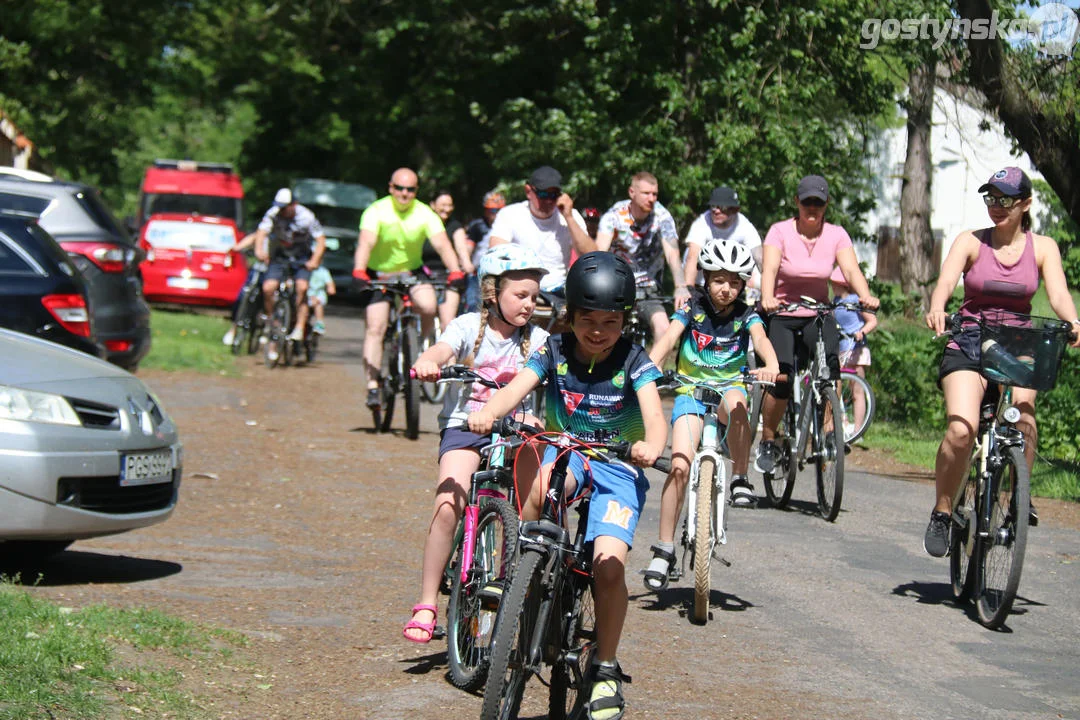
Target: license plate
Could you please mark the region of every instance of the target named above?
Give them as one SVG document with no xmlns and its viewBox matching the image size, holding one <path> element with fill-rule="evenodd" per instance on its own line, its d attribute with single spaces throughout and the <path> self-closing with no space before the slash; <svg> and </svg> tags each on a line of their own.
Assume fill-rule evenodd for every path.
<svg viewBox="0 0 1080 720">
<path fill-rule="evenodd" d="M 149 453 L 127 454 L 121 456 L 120 486 L 128 486 L 145 485 L 172 482 L 173 456 L 171 449 Z"/>
<path fill-rule="evenodd" d="M 209 280 L 204 278 L 196 278 L 168 277 L 166 286 L 183 289 L 191 289 L 204 290 L 209 288 Z"/>
</svg>

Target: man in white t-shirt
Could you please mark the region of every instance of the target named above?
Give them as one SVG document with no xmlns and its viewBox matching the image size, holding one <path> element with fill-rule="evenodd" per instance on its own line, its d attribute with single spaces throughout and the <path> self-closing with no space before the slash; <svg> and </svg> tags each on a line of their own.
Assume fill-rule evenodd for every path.
<svg viewBox="0 0 1080 720">
<path fill-rule="evenodd" d="M 710 196 L 709 208 L 693 222 L 685 238 L 686 252 L 684 260 L 687 282 L 694 281 L 699 285 L 704 283 L 703 275 L 698 268 L 698 257 L 702 246 L 710 239 L 727 239 L 742 244 L 750 250 L 757 266 L 747 286 L 749 294 L 760 288 L 760 271 L 762 259 L 761 238 L 755 227 L 740 211 L 741 203 L 737 192 L 730 187 L 722 186 L 714 188 Z"/>
<path fill-rule="evenodd" d="M 629 199 L 617 202 L 602 216 L 596 239 L 598 250 L 609 250 L 626 261 L 633 268 L 638 291 L 636 310 L 641 322 L 649 323 L 654 340 L 662 337 L 669 325 L 667 310 L 662 300 L 661 286 L 665 262 L 670 269 L 675 289 L 674 301 L 678 307 L 689 300 L 689 293 L 685 282 L 678 249 L 678 236 L 675 222 L 670 213 L 658 200 L 658 181 L 652 173 L 642 171 L 634 175 L 628 190 Z"/>
<path fill-rule="evenodd" d="M 571 261 L 571 252 L 575 250 L 580 255 L 597 249 L 594 240 L 588 235 L 584 219 L 573 207 L 573 200 L 561 190 L 562 175 L 552 167 L 542 166 L 534 171 L 525 185 L 527 200 L 506 206 L 498 212 L 491 229 L 489 248 L 504 243 L 514 243 L 530 248 L 538 255 L 549 272 L 541 280 L 541 289 L 545 291 L 560 291 L 565 283 L 566 273 Z"/>
</svg>

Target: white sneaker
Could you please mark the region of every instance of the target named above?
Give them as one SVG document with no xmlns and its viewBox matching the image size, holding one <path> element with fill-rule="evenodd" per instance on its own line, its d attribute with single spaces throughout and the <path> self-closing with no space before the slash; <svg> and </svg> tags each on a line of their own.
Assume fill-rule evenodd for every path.
<svg viewBox="0 0 1080 720">
<path fill-rule="evenodd" d="M 854 434 L 855 427 L 854 423 L 844 422 L 843 427 L 844 435 L 845 439 L 852 437 Z"/>
<path fill-rule="evenodd" d="M 304 339 L 304 328 L 297 325 L 293 330 L 288 336 L 288 340 L 295 342 L 302 342 Z"/>
<path fill-rule="evenodd" d="M 276 348 L 270 348 L 267 352 L 267 356 L 270 362 L 276 362 L 279 358 L 279 354 Z"/>
<path fill-rule="evenodd" d="M 222 343 L 226 346 L 230 346 L 233 344 L 235 337 L 235 328 L 230 328 L 225 334 L 222 339 Z"/>
</svg>

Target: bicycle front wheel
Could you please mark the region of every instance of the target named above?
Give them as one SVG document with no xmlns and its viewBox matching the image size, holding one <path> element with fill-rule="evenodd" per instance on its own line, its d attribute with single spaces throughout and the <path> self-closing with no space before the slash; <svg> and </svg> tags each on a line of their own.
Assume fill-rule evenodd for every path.
<svg viewBox="0 0 1080 720">
<path fill-rule="evenodd" d="M 789 406 L 786 410 L 777 433 L 775 443 L 780 452 L 780 457 L 772 473 L 766 473 L 763 477 L 766 495 L 772 506 L 778 509 L 783 509 L 788 503 L 791 497 L 798 468 L 794 445 L 796 422 L 795 416 L 789 400 Z"/>
<path fill-rule="evenodd" d="M 381 382 L 381 404 L 374 414 L 376 428 L 381 432 L 385 433 L 390 431 L 394 412 L 397 390 L 399 386 L 398 355 L 399 340 L 391 325 L 384 342 L 383 357 L 380 376 Z"/>
<path fill-rule="evenodd" d="M 986 627 L 995 629 L 1003 625 L 1016 597 L 1022 571 L 1029 522 L 1030 502 L 1029 471 L 1021 449 L 1013 446 L 1004 448 L 999 467 L 992 472 L 987 490 L 992 500 L 987 537 L 981 538 L 977 551 L 976 580 L 976 606 L 980 622 Z"/>
<path fill-rule="evenodd" d="M 966 601 L 971 595 L 974 577 L 971 567 L 971 560 L 977 544 L 977 505 L 976 496 L 978 485 L 978 466 L 973 457 L 970 474 L 963 480 L 964 484 L 959 496 L 959 502 L 953 509 L 949 556 L 951 585 L 954 598 L 958 601 Z"/>
<path fill-rule="evenodd" d="M 528 679 L 536 671 L 540 658 L 529 658 L 530 648 L 534 640 L 533 636 L 538 624 L 544 593 L 544 554 L 534 551 L 526 551 L 522 556 L 500 606 L 492 641 L 492 648 L 481 713 L 481 720 L 507 720 L 517 718 Z"/>
<path fill-rule="evenodd" d="M 409 439 L 417 439 L 419 432 L 419 421 L 421 398 L 420 387 L 421 381 L 412 377 L 410 371 L 416 359 L 419 345 L 418 331 L 416 325 L 411 322 L 404 325 L 401 340 L 400 356 L 401 360 L 401 377 L 405 399 L 406 423 L 405 437 Z"/>
<path fill-rule="evenodd" d="M 552 669 L 549 696 L 548 720 L 583 720 L 585 706 L 591 688 L 587 687 L 587 674 L 595 649 L 595 609 L 591 578 L 572 573 L 573 581 L 564 585 L 567 596 L 567 607 L 572 608 L 568 628 L 568 635 L 558 661 Z"/>
<path fill-rule="evenodd" d="M 499 499 L 490 499 L 479 512 L 475 536 L 475 546 L 471 565 L 463 575 L 460 571 L 460 554 L 454 577 L 448 605 L 448 622 L 447 629 L 449 673 L 452 685 L 471 692 L 481 689 L 486 678 L 495 620 L 502 592 L 507 588 L 516 556 L 518 516 L 509 502 Z"/>
<path fill-rule="evenodd" d="M 710 597 L 711 563 L 713 542 L 712 525 L 714 486 L 717 467 L 712 457 L 701 457 L 698 473 L 699 477 L 696 493 L 696 500 L 693 551 L 693 565 L 695 581 L 694 606 L 693 617 L 696 623 L 705 624 L 708 620 Z"/>
<path fill-rule="evenodd" d="M 842 372 L 838 385 L 838 393 L 842 403 L 844 423 L 844 441 L 849 444 L 854 442 L 863 436 L 868 428 L 873 418 L 876 406 L 876 401 L 870 384 L 862 377 L 854 373 Z M 856 410 L 860 405 L 862 409 L 861 417 L 857 417 Z"/>
<path fill-rule="evenodd" d="M 276 300 L 269 321 L 269 338 L 266 344 L 264 357 L 266 366 L 271 369 L 280 362 L 285 352 L 285 348 L 288 343 L 287 336 L 290 330 L 292 316 L 290 303 L 287 298 L 281 297 Z"/>
<path fill-rule="evenodd" d="M 843 439 L 843 411 L 834 388 L 830 385 L 822 388 L 822 403 L 814 408 L 816 415 L 812 440 L 815 460 L 819 512 L 825 520 L 831 522 L 835 520 L 840 511 L 843 492 L 845 445 Z M 827 433 L 825 430 L 826 422 L 831 418 L 832 427 Z"/>
</svg>

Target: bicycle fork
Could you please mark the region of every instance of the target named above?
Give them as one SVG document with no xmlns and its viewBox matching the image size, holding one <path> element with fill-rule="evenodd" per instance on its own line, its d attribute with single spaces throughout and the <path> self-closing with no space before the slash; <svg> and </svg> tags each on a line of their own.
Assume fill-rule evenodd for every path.
<svg viewBox="0 0 1080 720">
<path fill-rule="evenodd" d="M 690 475 L 687 523 L 689 543 L 692 547 L 696 532 L 696 523 L 688 521 L 696 516 L 698 495 L 701 490 L 701 481 L 700 466 L 703 459 L 711 459 L 716 469 L 715 480 L 711 489 L 713 497 L 712 534 L 709 545 L 710 552 L 714 551 L 717 544 L 727 544 L 725 503 L 727 475 L 723 457 L 719 451 L 719 425 L 716 415 L 710 413 L 705 417 L 700 448 L 694 458 L 690 471 Z"/>
</svg>

